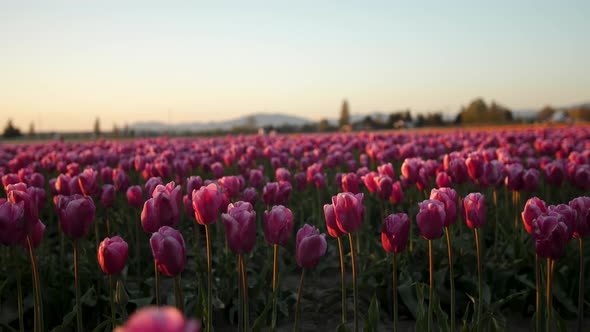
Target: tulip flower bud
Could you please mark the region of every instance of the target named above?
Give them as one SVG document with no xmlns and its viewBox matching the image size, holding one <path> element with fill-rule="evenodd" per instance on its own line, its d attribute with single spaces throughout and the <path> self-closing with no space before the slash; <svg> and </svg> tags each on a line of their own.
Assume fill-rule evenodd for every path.
<svg viewBox="0 0 590 332">
<path fill-rule="evenodd" d="M 566 225 L 568 229 L 568 239 L 571 239 L 576 228 L 577 218 L 577 211 L 573 208 L 566 204 L 561 204 L 557 205 L 552 205 L 548 207 L 548 211 L 553 211 L 562 215 L 563 221 Z"/>
<path fill-rule="evenodd" d="M 565 178 L 565 170 L 564 166 L 562 162 L 557 160 L 549 163 L 544 166 L 543 171 L 545 175 L 545 181 L 549 184 L 555 186 L 560 186 Z"/>
<path fill-rule="evenodd" d="M 477 228 L 483 226 L 486 222 L 486 214 L 485 197 L 480 193 L 471 193 L 463 199 L 463 213 L 464 219 L 468 227 L 473 228 Z"/>
<path fill-rule="evenodd" d="M 109 184 L 105 184 L 102 188 L 102 192 L 100 200 L 101 204 L 101 206 L 105 208 L 112 207 L 114 203 L 115 199 L 115 190 L 114 186 Z"/>
<path fill-rule="evenodd" d="M 555 211 L 549 211 L 548 213 L 538 216 L 533 222 L 533 235 L 535 250 L 538 256 L 546 258 L 557 259 L 563 256 L 569 239 L 567 226 L 563 221 L 563 216 Z"/>
<path fill-rule="evenodd" d="M 124 326 L 120 326 L 115 329 L 114 332 L 159 332 L 163 331 L 172 332 L 202 332 L 202 325 L 200 321 L 196 320 L 186 320 L 182 313 L 177 308 L 169 306 L 163 307 L 150 306 L 139 309 L 128 319 Z"/>
<path fill-rule="evenodd" d="M 151 197 L 154 190 L 158 185 L 163 185 L 163 182 L 161 178 L 159 177 L 150 177 L 146 182 L 144 188 L 145 186 L 146 195 L 147 193 L 148 197 Z"/>
<path fill-rule="evenodd" d="M 218 189 L 217 185 L 213 184 L 209 184 L 208 186 L 203 186 L 198 190 L 193 191 L 192 196 L 193 208 L 195 212 L 195 216 L 198 223 L 202 225 L 211 224 L 215 223 L 221 211 L 224 202 L 223 195 Z"/>
<path fill-rule="evenodd" d="M 84 237 L 88 234 L 90 227 L 94 221 L 96 209 L 92 198 L 76 194 L 71 196 L 59 196 L 56 207 L 60 221 L 60 225 L 62 230 L 65 235 L 74 240 Z"/>
<path fill-rule="evenodd" d="M 131 181 L 129 177 L 123 169 L 116 169 L 114 170 L 113 171 L 113 181 L 114 185 L 117 190 L 118 191 L 123 192 L 127 190 L 127 189 L 130 185 Z"/>
<path fill-rule="evenodd" d="M 187 179 L 187 182 L 186 191 L 189 196 L 192 196 L 192 192 L 199 189 L 203 186 L 203 181 L 201 177 L 199 176 L 192 176 Z"/>
<path fill-rule="evenodd" d="M 369 192 L 373 193 L 373 192 L 377 191 L 377 181 L 376 181 L 379 176 L 379 174 L 375 172 L 370 172 L 360 178 L 362 179 L 363 183 Z"/>
<path fill-rule="evenodd" d="M 419 211 L 416 217 L 417 226 L 423 238 L 429 240 L 433 240 L 442 236 L 444 224 L 446 218 L 445 207 L 443 203 L 437 200 L 426 200 L 419 203 Z"/>
<path fill-rule="evenodd" d="M 539 174 L 538 170 L 534 169 L 531 168 L 523 172 L 522 178 L 523 180 L 523 189 L 528 192 L 533 192 L 537 190 L 539 185 Z"/>
<path fill-rule="evenodd" d="M 226 213 L 222 214 L 222 218 L 225 228 L 225 232 L 229 247 L 236 254 L 244 254 L 250 252 L 254 247 L 256 240 L 256 213 L 253 209 L 252 205 L 247 202 L 240 201 L 229 205 Z"/>
<path fill-rule="evenodd" d="M 337 238 L 342 236 L 346 234 L 346 233 L 341 231 L 337 224 L 336 219 L 335 213 L 334 212 L 334 208 L 332 204 L 325 204 L 324 207 L 324 214 L 326 223 L 326 227 L 330 236 Z"/>
<path fill-rule="evenodd" d="M 402 202 L 404 200 L 404 196 L 402 188 L 400 181 L 395 181 L 392 186 L 392 190 L 390 199 L 393 204 L 397 204 Z"/>
<path fill-rule="evenodd" d="M 398 213 L 396 214 L 392 214 L 386 217 L 382 227 L 381 238 L 382 246 L 387 252 L 394 253 L 400 253 L 405 249 L 408 241 L 410 228 L 410 221 L 408 215 L 404 213 Z"/>
<path fill-rule="evenodd" d="M 122 281 L 119 279 L 117 279 L 115 294 L 115 303 L 122 306 L 126 306 L 128 302 L 129 298 L 129 297 L 125 288 Z"/>
<path fill-rule="evenodd" d="M 91 168 L 86 168 L 78 177 L 78 184 L 83 195 L 86 196 L 95 196 L 99 193 L 98 177 L 98 173 Z"/>
<path fill-rule="evenodd" d="M 296 260 L 299 266 L 305 269 L 311 269 L 318 265 L 320 257 L 325 255 L 327 248 L 327 243 L 325 238 L 325 234 L 320 234 L 319 230 L 311 225 L 306 224 L 297 232 L 296 239 Z"/>
<path fill-rule="evenodd" d="M 159 271 L 165 275 L 173 277 L 179 274 L 184 270 L 186 263 L 186 253 L 184 240 L 180 232 L 169 226 L 162 226 L 157 232 L 153 233 L 150 239 L 150 244 L 153 256 Z"/>
<path fill-rule="evenodd" d="M 120 273 L 125 266 L 128 256 L 128 245 L 120 236 L 113 236 L 112 238 L 106 237 L 100 244 L 98 250 L 98 260 L 101 268 L 104 273 L 110 275 Z"/>
<path fill-rule="evenodd" d="M 141 207 L 144 201 L 143 193 L 143 189 L 138 185 L 133 185 L 128 188 L 126 194 L 127 200 L 130 206 L 134 208 L 136 208 Z"/>
<path fill-rule="evenodd" d="M 348 192 L 344 192 L 332 197 L 332 204 L 334 208 L 334 213 L 336 217 L 336 222 L 340 230 L 345 233 L 349 233 L 357 231 L 361 226 L 364 213 L 363 199 L 363 195 L 362 193 L 354 195 L 354 194 Z"/>
<path fill-rule="evenodd" d="M 304 191 L 307 185 L 306 174 L 302 172 L 299 173 L 296 173 L 294 179 L 295 177 L 295 186 L 297 190 L 298 191 Z"/>
<path fill-rule="evenodd" d="M 379 175 L 384 176 L 388 176 L 392 179 L 395 179 L 395 173 L 393 167 L 391 163 L 387 163 L 379 166 L 377 168 Z"/>
<path fill-rule="evenodd" d="M 24 218 L 24 202 L 13 203 L 6 201 L 0 202 L 0 244 L 7 246 L 11 246 L 23 242 L 27 235 Z"/>
<path fill-rule="evenodd" d="M 577 214 L 575 229 L 573 236 L 576 238 L 582 238 L 590 236 L 590 197 L 587 197 L 578 197 L 574 199 L 569 202 L 569 206 L 576 210 Z"/>
<path fill-rule="evenodd" d="M 354 173 L 350 173 L 344 174 L 342 178 L 342 188 L 344 192 L 349 192 L 354 194 L 358 194 L 360 190 L 359 189 L 359 180 L 358 176 Z"/>
<path fill-rule="evenodd" d="M 141 224 L 145 232 L 150 233 L 156 232 L 162 226 L 176 226 L 180 220 L 181 190 L 180 186 L 174 187 L 174 182 L 170 182 L 167 186 L 159 185 L 155 188 L 152 194 L 152 198 L 148 199 L 145 203 L 141 215 Z"/>
<path fill-rule="evenodd" d="M 430 199 L 439 201 L 444 204 L 445 208 L 445 216 L 444 226 L 448 226 L 453 224 L 456 222 L 457 214 L 457 194 L 455 190 L 450 188 L 446 188 L 434 189 L 431 190 Z"/>
<path fill-rule="evenodd" d="M 522 178 L 524 173 L 524 169 L 521 164 L 515 163 L 516 164 L 511 164 L 506 167 L 506 171 L 507 175 L 506 174 L 505 182 L 509 189 L 513 191 L 518 191 L 522 190 L 524 186 L 524 182 Z"/>
<path fill-rule="evenodd" d="M 9 184 L 6 189 L 8 201 L 14 203 L 23 202 L 24 216 L 25 226 L 27 230 L 31 229 L 37 222 L 39 220 L 38 215 L 38 211 L 39 205 L 37 202 L 37 196 L 34 188 L 27 188 L 26 184 L 22 183 L 18 183 L 16 184 Z"/>
<path fill-rule="evenodd" d="M 446 187 L 451 187 L 453 183 L 452 184 L 452 179 L 446 172 L 442 171 L 437 174 L 435 182 L 436 182 L 436 184 L 439 188 Z"/>
<path fill-rule="evenodd" d="M 388 176 L 387 175 L 383 175 L 376 178 L 375 177 L 376 187 L 376 192 L 378 197 L 382 200 L 388 200 L 391 196 L 393 189 L 393 183 L 392 179 Z"/>
<path fill-rule="evenodd" d="M 285 168 L 277 168 L 275 171 L 275 177 L 277 181 L 278 182 L 282 181 L 291 182 L 291 175 L 289 171 Z"/>
<path fill-rule="evenodd" d="M 247 187 L 242 193 L 242 201 L 248 202 L 253 206 L 255 206 L 258 199 L 258 194 L 257 190 L 253 187 Z"/>
<path fill-rule="evenodd" d="M 544 214 L 547 212 L 547 208 L 545 202 L 537 197 L 532 197 L 526 201 L 524 208 L 521 214 L 522 219 L 527 233 L 531 234 L 533 226 L 533 220 L 542 214 Z"/>
<path fill-rule="evenodd" d="M 37 248 L 40 244 L 44 235 L 46 227 L 44 223 L 39 220 L 38 221 L 31 229 L 29 234 L 32 242 L 33 248 Z M 26 238 L 23 238 L 22 243 L 24 248 L 28 250 L 28 242 Z"/>
<path fill-rule="evenodd" d="M 291 210 L 281 205 L 273 206 L 271 210 L 264 213 L 264 226 L 265 240 L 270 244 L 275 245 L 286 246 L 291 236 L 293 225 L 293 215 Z"/>
<path fill-rule="evenodd" d="M 224 176 L 218 180 L 218 182 L 221 187 L 225 192 L 225 195 L 229 198 L 234 198 L 238 196 L 240 191 L 240 182 L 237 176 Z"/>
</svg>

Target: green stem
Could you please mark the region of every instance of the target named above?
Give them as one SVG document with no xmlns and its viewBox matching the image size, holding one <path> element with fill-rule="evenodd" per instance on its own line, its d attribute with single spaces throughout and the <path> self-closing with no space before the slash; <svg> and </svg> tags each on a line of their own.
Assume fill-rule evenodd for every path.
<svg viewBox="0 0 590 332">
<path fill-rule="evenodd" d="M 393 295 L 393 321 L 394 323 L 393 328 L 394 332 L 398 332 L 398 309 L 397 288 L 397 255 L 394 251 L 393 256 L 393 270 L 392 275 L 393 273 L 392 281 L 393 281 L 392 285 Z"/>
<path fill-rule="evenodd" d="M 80 291 L 79 268 L 78 264 L 79 256 L 79 245 L 78 240 L 74 240 L 74 268 L 75 288 L 76 306 L 77 328 L 78 332 L 83 332 L 82 315 L 80 295 Z"/>
<path fill-rule="evenodd" d="M 213 316 L 212 309 L 212 270 L 211 243 L 210 238 L 209 225 L 205 224 L 206 241 L 207 257 L 207 274 L 208 278 L 207 295 L 207 318 L 206 331 L 211 332 L 212 328 L 212 320 Z"/>
<path fill-rule="evenodd" d="M 428 240 L 429 260 L 429 294 L 428 315 L 428 319 L 427 328 L 428 332 L 432 332 L 432 311 L 433 309 L 432 304 L 434 295 L 433 291 L 434 291 L 433 265 L 433 249 L 432 240 Z"/>
<path fill-rule="evenodd" d="M 154 290 L 156 301 L 156 305 L 159 306 L 160 306 L 161 302 L 160 301 L 160 278 L 158 269 L 156 261 L 154 259 L 154 269 L 155 283 Z"/>
<path fill-rule="evenodd" d="M 184 316 L 184 302 L 181 284 L 181 276 L 180 274 L 174 277 L 174 286 L 175 302 L 177 307 L 183 314 Z"/>
<path fill-rule="evenodd" d="M 583 238 L 579 237 L 578 241 L 579 247 L 579 270 L 580 268 L 579 274 L 579 278 L 578 301 L 578 317 L 577 322 L 578 332 L 581 332 L 583 328 L 584 304 L 584 267 L 583 244 Z"/>
<path fill-rule="evenodd" d="M 135 251 L 136 271 L 138 279 L 138 280 L 142 280 L 141 265 L 140 244 L 140 222 L 136 220 L 132 220 L 135 225 Z"/>
<path fill-rule="evenodd" d="M 34 330 L 42 332 L 43 330 L 43 317 L 42 298 L 40 288 L 40 284 L 38 271 L 31 237 L 28 234 L 27 239 L 31 263 L 31 267 L 33 275 L 34 299 L 34 311 L 35 323 Z"/>
<path fill-rule="evenodd" d="M 16 281 L 17 279 L 17 295 L 18 293 L 17 302 L 17 307 L 19 319 L 19 330 L 20 332 L 24 332 L 23 306 L 22 283 L 21 278 L 22 280 L 21 272 L 17 257 L 17 252 L 15 248 L 13 246 L 13 250 L 12 254 L 16 264 L 17 276 Z"/>
<path fill-rule="evenodd" d="M 541 328 L 541 299 L 540 288 L 541 288 L 539 264 L 539 257 L 536 253 L 535 256 L 535 271 L 536 293 L 535 307 L 536 309 L 535 317 L 536 315 L 535 324 L 535 331 L 540 332 Z"/>
<path fill-rule="evenodd" d="M 448 258 L 449 264 L 450 290 L 451 311 L 450 314 L 450 330 L 455 332 L 455 296 L 454 273 L 453 266 L 452 249 L 450 229 L 449 226 L 445 226 L 445 231 L 447 243 Z"/>
<path fill-rule="evenodd" d="M 294 332 L 298 332 L 299 330 L 300 310 L 300 302 L 304 281 L 305 269 L 302 269 L 302 271 L 298 292 L 296 304 L 295 315 Z"/>
<path fill-rule="evenodd" d="M 111 310 L 111 317 L 112 329 L 114 330 L 116 326 L 115 313 L 115 309 L 113 297 L 113 285 L 112 276 L 110 275 L 108 276 L 109 282 L 109 299 Z"/>
<path fill-rule="evenodd" d="M 105 209 L 105 220 L 107 232 L 107 236 L 110 236 L 111 232 L 110 221 L 108 217 L 108 209 Z"/>
<path fill-rule="evenodd" d="M 482 306 L 482 274 L 481 255 L 481 251 L 479 235 L 478 228 L 473 229 L 475 233 L 476 247 L 477 260 L 478 282 L 478 293 L 477 318 L 476 322 L 477 326 L 476 331 L 480 331 Z"/>
<path fill-rule="evenodd" d="M 277 302 L 278 270 L 278 245 L 275 244 L 273 247 L 273 276 L 272 283 L 273 289 L 272 308 L 271 331 L 275 331 L 276 327 L 277 317 Z"/>
<path fill-rule="evenodd" d="M 348 233 L 351 250 L 351 260 L 352 270 L 353 284 L 354 318 L 354 332 L 358 332 L 358 295 L 357 280 L 356 269 L 355 258 L 354 243 L 353 238 L 351 233 Z M 358 245 L 358 238 L 357 243 Z"/>
<path fill-rule="evenodd" d="M 247 277 L 245 265 L 245 259 L 242 257 L 240 268 L 242 278 L 243 296 L 243 300 L 244 304 L 243 308 L 244 312 L 244 329 L 246 332 L 250 330 L 249 317 L 248 291 Z"/>
<path fill-rule="evenodd" d="M 551 316 L 552 307 L 551 284 L 551 268 L 552 262 L 550 258 L 547 258 L 547 264 L 546 291 L 546 331 L 549 332 L 551 331 Z"/>
<path fill-rule="evenodd" d="M 341 301 L 342 319 L 342 323 L 346 323 L 347 321 L 347 314 L 346 295 L 345 272 L 344 257 L 342 245 L 342 241 L 340 237 L 337 238 L 338 244 L 340 259 L 341 281 Z"/>
</svg>

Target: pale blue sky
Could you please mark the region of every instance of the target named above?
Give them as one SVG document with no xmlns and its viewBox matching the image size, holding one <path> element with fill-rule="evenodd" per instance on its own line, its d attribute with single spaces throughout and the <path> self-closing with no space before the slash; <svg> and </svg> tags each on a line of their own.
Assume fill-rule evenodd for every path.
<svg viewBox="0 0 590 332">
<path fill-rule="evenodd" d="M 353 114 L 409 108 L 417 111 L 438 110 L 453 113 L 476 96 L 496 100 L 514 109 L 535 108 L 548 104 L 560 106 L 590 101 L 590 1 L 424 1 L 414 5 L 399 1 L 218 1 L 160 1 L 0 1 L 0 114 L 13 117 L 16 124 L 25 129 L 32 120 L 40 130 L 89 130 L 96 116 L 100 116 L 104 127 L 140 120 L 168 120 L 169 109 L 171 122 L 227 119 L 243 114 L 262 111 L 287 113 L 316 119 L 337 116 L 342 98 L 348 98 Z"/>
</svg>

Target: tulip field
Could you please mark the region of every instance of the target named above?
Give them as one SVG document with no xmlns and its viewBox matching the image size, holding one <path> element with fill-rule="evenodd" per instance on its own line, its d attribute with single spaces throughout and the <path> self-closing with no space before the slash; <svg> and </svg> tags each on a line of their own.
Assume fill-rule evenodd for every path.
<svg viewBox="0 0 590 332">
<path fill-rule="evenodd" d="M 136 139 L 0 144 L 0 331 L 368 331 L 590 331 L 589 244 L 590 222 L 590 126 L 512 127 L 352 133 Z"/>
</svg>

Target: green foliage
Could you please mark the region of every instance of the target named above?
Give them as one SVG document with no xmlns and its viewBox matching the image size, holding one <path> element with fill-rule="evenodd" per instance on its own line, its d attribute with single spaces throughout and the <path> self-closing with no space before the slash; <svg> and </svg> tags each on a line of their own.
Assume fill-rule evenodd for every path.
<svg viewBox="0 0 590 332">
<path fill-rule="evenodd" d="M 458 116 L 459 122 L 465 124 L 479 124 L 502 123 L 511 121 L 513 119 L 511 111 L 507 108 L 492 101 L 492 103 L 488 106 L 483 99 L 477 98 L 470 103 L 466 108 L 462 108 Z"/>
</svg>

